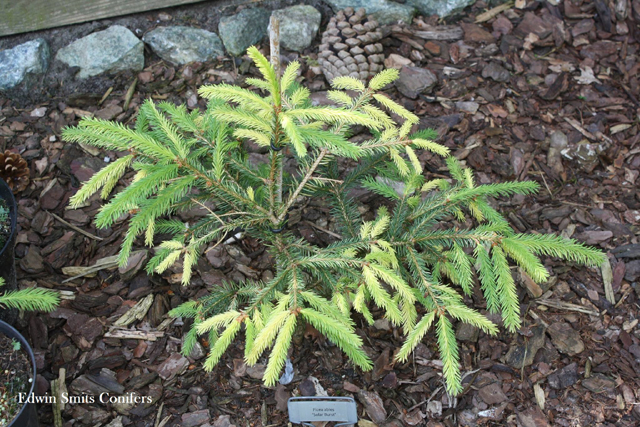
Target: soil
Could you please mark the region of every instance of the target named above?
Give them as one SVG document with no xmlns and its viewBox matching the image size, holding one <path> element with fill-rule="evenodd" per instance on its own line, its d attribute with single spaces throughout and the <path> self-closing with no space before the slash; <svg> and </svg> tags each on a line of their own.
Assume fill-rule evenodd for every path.
<svg viewBox="0 0 640 427">
<path fill-rule="evenodd" d="M 31 388 L 31 384 L 33 380 L 31 373 L 32 370 L 29 358 L 25 350 L 20 347 L 16 348 L 16 341 L 11 339 L 5 335 L 0 333 L 0 427 L 8 426 L 17 415 L 24 404 L 18 403 L 18 394 L 23 393 L 28 394 Z"/>
<path fill-rule="evenodd" d="M 64 426 L 110 426 L 287 425 L 286 400 L 291 396 L 323 393 L 357 397 L 359 417 L 382 426 L 479 426 L 636 426 L 640 421 L 640 319 L 638 279 L 640 275 L 640 195 L 637 188 L 640 167 L 638 10 L 616 11 L 606 2 L 576 0 L 558 4 L 529 1 L 475 23 L 490 6 L 480 1 L 447 22 L 420 16 L 409 26 L 388 28 L 384 52 L 431 70 L 440 80 L 435 90 L 412 99 L 389 87 L 386 93 L 421 117 L 420 128 L 436 128 L 439 141 L 474 170 L 479 183 L 534 179 L 543 189 L 535 196 L 496 200 L 494 204 L 519 232 L 561 233 L 606 251 L 610 262 L 601 269 L 587 269 L 545 258 L 552 279 L 538 287 L 516 269 L 524 328 L 514 334 L 504 331 L 492 338 L 464 325 L 455 326 L 460 345 L 464 392 L 455 398 L 444 393 L 435 337 L 428 334 L 407 364 L 393 364 L 393 356 L 403 339 L 400 331 L 381 320 L 371 327 L 358 319 L 358 330 L 376 367 L 371 373 L 356 371 L 337 348 L 312 330 L 297 333 L 291 355 L 294 377 L 291 383 L 267 389 L 260 382 L 265 360 L 253 367 L 243 365 L 243 343 L 236 341 L 211 374 L 202 370 L 203 345 L 189 359 L 178 355 L 186 325 L 166 318 L 168 310 L 222 282 L 272 277 L 272 258 L 249 236 L 211 251 L 200 262 L 192 286 L 181 287 L 179 267 L 162 276 L 148 276 L 141 268 L 147 252 L 126 269 L 105 268 L 79 279 L 77 267 L 92 266 L 117 253 L 127 224 L 123 221 L 108 229 L 96 229 L 91 221 L 102 204 L 96 197 L 83 209 L 67 210 L 68 200 L 81 183 L 121 153 L 91 151 L 59 141 L 61 130 L 87 114 L 131 124 L 139 105 L 148 97 L 202 108 L 206 104 L 196 96 L 198 86 L 223 82 L 241 84 L 258 73 L 246 57 L 177 67 L 147 55 L 147 69 L 135 76 L 125 73 L 83 82 L 86 91 L 74 94 L 77 83 L 66 78 L 47 88 L 42 99 L 0 97 L 0 145 L 20 153 L 30 164 L 32 185 L 18 196 L 17 256 L 19 287 L 38 286 L 61 290 L 65 299 L 56 312 L 29 314 L 18 324 L 33 344 L 38 366 L 37 394 L 50 393 L 50 382 L 64 370 L 69 394 L 82 396 L 139 394 L 152 397 L 152 403 L 124 404 L 79 402 L 65 405 L 61 413 Z M 319 200 L 310 200 L 292 212 L 288 225 L 313 244 L 326 244 L 335 239 L 327 207 Z M 284 60 L 301 59 L 303 76 L 316 102 L 326 102 L 327 83 L 315 65 L 317 45 L 300 54 L 284 51 Z M 132 322 L 124 332 L 112 324 L 143 299 L 152 302 L 145 316 Z M 454 41 L 421 39 L 425 32 L 446 24 L 462 30 Z M 428 178 L 443 177 L 444 163 L 439 157 L 423 154 L 420 158 Z M 368 220 L 380 201 L 365 194 L 355 195 Z M 192 7 L 163 11 L 167 24 L 189 23 L 178 16 Z M 53 425 L 53 405 L 39 407 L 42 425 Z M 136 16 L 150 23 L 161 22 L 161 11 Z M 482 311 L 486 306 L 475 293 L 466 301 Z M 202 214 L 195 210 L 181 215 L 188 222 Z M 126 95 L 136 76 L 138 81 L 130 99 Z M 132 177 L 127 174 L 119 184 L 122 189 Z M 135 249 L 145 251 L 142 240 Z"/>
</svg>

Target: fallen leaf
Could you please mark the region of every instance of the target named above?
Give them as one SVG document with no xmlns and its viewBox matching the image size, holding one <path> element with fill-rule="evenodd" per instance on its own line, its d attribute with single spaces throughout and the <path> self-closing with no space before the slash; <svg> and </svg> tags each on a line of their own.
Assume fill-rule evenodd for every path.
<svg viewBox="0 0 640 427">
<path fill-rule="evenodd" d="M 594 83 L 601 84 L 601 83 L 594 75 L 593 69 L 586 65 L 580 68 L 581 75 L 576 77 L 575 78 L 579 84 L 585 85 Z"/>
<path fill-rule="evenodd" d="M 508 112 L 503 108 L 499 106 L 492 104 L 488 104 L 487 107 L 492 116 L 497 117 L 505 118 L 508 116 Z"/>
<path fill-rule="evenodd" d="M 38 170 L 39 175 L 41 175 L 44 173 L 48 166 L 48 157 L 42 157 L 41 159 L 37 160 L 34 161 L 37 172 Z"/>
<path fill-rule="evenodd" d="M 539 384 L 540 383 L 536 383 L 533 387 L 536 400 L 537 403 L 540 408 L 540 409 L 544 410 L 545 404 L 545 395 L 544 391 Z"/>
<path fill-rule="evenodd" d="M 615 125 L 610 128 L 610 134 L 612 135 L 623 131 L 630 128 L 631 126 L 631 124 L 617 124 L 619 125 Z"/>
<path fill-rule="evenodd" d="M 524 42 L 523 49 L 527 50 L 531 50 L 533 48 L 534 44 L 538 42 L 540 39 L 540 37 L 534 33 L 530 33 L 525 37 Z"/>
<path fill-rule="evenodd" d="M 571 63 L 566 61 L 554 58 L 550 58 L 548 61 L 549 65 L 549 69 L 555 73 L 569 72 L 573 72 L 575 70 L 575 66 Z"/>
</svg>

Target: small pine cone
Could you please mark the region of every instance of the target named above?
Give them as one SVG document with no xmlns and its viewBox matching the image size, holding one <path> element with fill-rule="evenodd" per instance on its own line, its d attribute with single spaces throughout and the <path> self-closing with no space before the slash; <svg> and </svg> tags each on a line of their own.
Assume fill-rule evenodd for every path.
<svg viewBox="0 0 640 427">
<path fill-rule="evenodd" d="M 381 63 L 380 56 L 384 61 L 383 46 L 379 42 L 383 36 L 376 21 L 372 18 L 367 16 L 364 8 L 354 10 L 351 6 L 343 10 L 337 12 L 335 16 L 331 18 L 326 30 L 323 34 L 319 50 L 318 60 L 325 76 L 330 81 L 337 76 L 352 76 L 364 81 L 374 76 L 381 67 L 368 65 Z"/>
<path fill-rule="evenodd" d="M 4 179 L 10 188 L 15 193 L 20 192 L 26 189 L 30 180 L 30 172 L 27 163 L 19 154 L 7 150 L 3 153 L 0 153 L 0 178 Z"/>
</svg>

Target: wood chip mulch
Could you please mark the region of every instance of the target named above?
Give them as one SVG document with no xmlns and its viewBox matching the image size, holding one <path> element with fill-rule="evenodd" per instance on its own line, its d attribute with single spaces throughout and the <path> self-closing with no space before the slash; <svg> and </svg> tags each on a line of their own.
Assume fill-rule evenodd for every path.
<svg viewBox="0 0 640 427">
<path fill-rule="evenodd" d="M 112 91 L 106 93 L 79 93 L 20 108 L 17 101 L 0 97 L 0 148 L 19 152 L 29 162 L 31 185 L 18 195 L 19 215 L 16 254 L 20 287 L 39 286 L 62 290 L 67 299 L 53 314 L 27 314 L 18 324 L 33 345 L 38 364 L 37 393 L 50 392 L 50 384 L 64 368 L 70 395 L 150 395 L 151 403 L 80 403 L 63 405 L 63 425 L 111 426 L 286 425 L 286 399 L 295 394 L 351 395 L 357 398 L 360 415 L 382 426 L 506 425 L 511 426 L 634 426 L 640 421 L 640 362 L 639 296 L 640 259 L 640 212 L 639 45 L 640 4 L 636 1 L 583 1 L 540 2 L 517 0 L 515 5 L 492 9 L 481 1 L 446 23 L 419 16 L 410 26 L 389 26 L 382 41 L 387 66 L 428 68 L 439 80 L 431 91 L 416 94 L 391 87 L 387 92 L 421 117 L 420 128 L 433 127 L 455 156 L 473 168 L 480 184 L 516 179 L 536 180 L 543 188 L 537 196 L 495 201 L 517 231 L 561 234 L 607 250 L 610 262 L 600 270 L 579 268 L 550 259 L 543 260 L 552 273 L 551 281 L 538 287 L 521 270 L 513 269 L 520 285 L 523 330 L 489 337 L 466 325 L 457 325 L 465 390 L 457 399 L 445 395 L 434 336 L 427 336 L 407 364 L 393 364 L 393 356 L 402 341 L 401 333 L 383 320 L 370 327 L 360 322 L 366 351 L 376 363 L 373 372 L 356 372 L 337 348 L 310 329 L 296 337 L 291 357 L 295 375 L 292 383 L 268 389 L 260 385 L 264 364 L 248 367 L 242 361 L 242 343 L 235 343 L 212 373 L 202 371 L 203 347 L 189 359 L 179 355 L 184 324 L 166 319 L 167 310 L 225 280 L 270 279 L 272 261 L 259 243 L 248 238 L 212 250 L 198 263 L 198 276 L 190 287 L 181 287 L 178 267 L 162 277 L 146 275 L 141 268 L 148 254 L 142 244 L 128 269 L 118 270 L 113 262 L 126 229 L 124 220 L 112 228 L 99 230 L 90 222 L 102 203 L 95 199 L 78 211 L 65 208 L 80 183 L 120 155 L 60 142 L 61 129 L 87 115 L 131 123 L 140 104 L 147 98 L 185 103 L 192 109 L 206 105 L 195 92 L 201 84 L 228 82 L 240 84 L 258 72 L 247 59 L 175 67 L 153 58 L 138 76 L 114 75 Z M 319 244 L 334 240 L 326 207 L 314 200 L 299 209 L 290 222 L 304 238 Z M 304 77 L 318 103 L 326 102 L 327 84 L 318 65 L 316 45 L 302 55 L 286 53 L 286 60 L 301 59 Z M 437 177 L 443 173 L 443 160 L 423 153 L 426 173 Z M 53 407 L 40 406 L 41 424 L 53 425 Z M 133 308 L 143 314 L 115 328 L 114 323 Z M 477 292 L 467 301 L 482 310 L 485 306 Z M 371 216 L 377 200 L 359 199 Z M 188 222 L 203 214 L 196 210 L 181 215 Z M 251 155 L 260 160 L 265 154 L 251 148 Z"/>
</svg>

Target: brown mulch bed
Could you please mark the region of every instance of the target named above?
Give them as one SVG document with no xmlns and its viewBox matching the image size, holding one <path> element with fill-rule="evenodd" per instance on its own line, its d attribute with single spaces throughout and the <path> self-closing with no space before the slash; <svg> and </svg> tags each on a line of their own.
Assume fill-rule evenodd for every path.
<svg viewBox="0 0 640 427">
<path fill-rule="evenodd" d="M 417 18 L 411 26 L 386 28 L 385 55 L 394 54 L 393 61 L 408 60 L 435 73 L 439 81 L 434 90 L 411 100 L 392 88 L 387 92 L 421 117 L 420 127 L 439 130 L 439 140 L 476 171 L 477 181 L 485 183 L 517 179 L 537 180 L 543 188 L 538 195 L 495 202 L 517 231 L 561 233 L 608 251 L 612 295 L 606 295 L 601 272 L 546 259 L 553 278 L 539 288 L 515 269 L 520 285 L 524 328 L 518 333 L 489 337 L 465 325 L 458 326 L 465 390 L 457 399 L 445 395 L 434 337 L 427 337 L 406 365 L 392 364 L 393 356 L 402 341 L 401 333 L 383 321 L 358 329 L 376 369 L 366 374 L 353 369 L 336 347 L 310 330 L 296 337 L 291 359 L 296 373 L 292 384 L 269 389 L 260 384 L 263 365 L 247 368 L 242 362 L 242 343 L 236 342 L 215 370 L 203 372 L 200 359 L 204 351 L 187 360 L 178 354 L 185 325 L 165 318 L 168 309 L 225 280 L 270 279 L 272 260 L 259 243 L 249 238 L 210 251 L 199 263 L 199 275 L 189 287 L 180 286 L 179 268 L 162 277 L 146 275 L 140 268 L 147 253 L 143 251 L 127 270 L 102 269 L 94 276 L 63 282 L 75 273 L 65 268 L 90 265 L 117 253 L 126 225 L 124 221 L 110 229 L 96 230 L 91 221 L 101 203 L 96 199 L 80 210 L 65 209 L 77 186 L 119 153 L 92 151 L 60 141 L 60 130 L 87 114 L 131 124 L 137 108 L 147 98 L 187 103 L 190 109 L 206 105 L 195 93 L 200 84 L 243 81 L 257 73 L 247 58 L 177 67 L 155 60 L 139 75 L 131 100 L 125 98 L 134 76 L 113 76 L 113 90 L 102 100 L 104 93 L 85 93 L 19 108 L 14 100 L 0 99 L 0 145 L 21 153 L 31 166 L 32 185 L 18 196 L 19 214 L 16 254 L 20 287 L 36 285 L 67 291 L 68 298 L 55 313 L 28 315 L 19 324 L 32 341 L 38 364 L 37 392 L 45 393 L 64 367 L 70 395 L 135 394 L 152 397 L 152 404 L 67 404 L 61 414 L 66 425 L 156 425 L 156 420 L 167 420 L 165 425 L 286 425 L 286 398 L 323 389 L 330 395 L 354 395 L 370 420 L 385 419 L 388 426 L 414 425 L 631 426 L 639 423 L 640 332 L 637 327 L 640 267 L 640 196 L 637 184 L 640 173 L 638 55 L 640 9 L 615 10 L 609 3 L 565 0 L 555 7 L 549 3 L 527 2 L 475 23 L 489 7 L 480 2 L 445 27 L 434 18 Z M 331 241 L 328 212 L 321 202 L 311 201 L 293 214 L 290 223 L 304 238 L 319 244 Z M 105 337 L 116 319 L 146 297 L 152 303 L 145 317 L 127 326 L 148 339 Z M 317 102 L 323 102 L 327 84 L 315 65 L 313 48 L 302 56 L 303 74 Z M 423 154 L 426 174 L 442 174 L 443 160 Z M 53 425 L 52 407 L 40 407 L 42 425 Z M 436 30 L 455 34 L 446 40 L 435 40 L 425 34 Z M 181 215 L 188 222 L 203 214 L 197 210 Z M 482 299 L 474 294 L 467 302 L 483 309 Z M 371 212 L 376 200 L 359 200 Z M 299 56 L 289 52 L 288 61 Z"/>
</svg>

